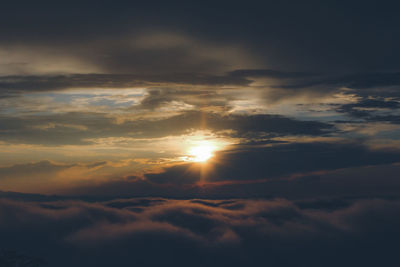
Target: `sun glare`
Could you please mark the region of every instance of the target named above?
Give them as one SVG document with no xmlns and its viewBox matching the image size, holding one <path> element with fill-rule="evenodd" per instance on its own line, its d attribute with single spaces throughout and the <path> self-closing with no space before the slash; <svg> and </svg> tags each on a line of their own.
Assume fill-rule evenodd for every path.
<svg viewBox="0 0 400 267">
<path fill-rule="evenodd" d="M 213 152 L 215 151 L 215 145 L 214 147 L 211 143 L 205 142 L 203 142 L 199 144 L 190 148 L 188 153 L 189 155 L 188 159 L 191 161 L 198 162 L 205 162 L 213 156 Z"/>
<path fill-rule="evenodd" d="M 190 134 L 179 140 L 179 144 L 176 144 L 177 148 L 180 148 L 181 160 L 188 162 L 192 162 L 205 163 L 211 159 L 214 161 L 219 160 L 217 152 L 223 150 L 232 143 L 225 139 L 216 137 L 212 133 L 205 131 L 199 131 Z M 216 160 L 212 158 L 216 157 Z"/>
</svg>

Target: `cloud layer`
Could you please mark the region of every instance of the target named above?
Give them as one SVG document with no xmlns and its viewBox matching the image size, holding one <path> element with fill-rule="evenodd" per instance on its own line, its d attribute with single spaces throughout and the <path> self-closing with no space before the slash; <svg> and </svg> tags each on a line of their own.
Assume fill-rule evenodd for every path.
<svg viewBox="0 0 400 267">
<path fill-rule="evenodd" d="M 127 266 L 131 265 L 152 266 L 166 265 L 185 266 L 217 266 L 228 263 L 233 266 L 257 266 L 267 264 L 278 266 L 321 266 L 329 266 L 361 264 L 365 266 L 375 266 L 380 263 L 389 266 L 395 266 L 395 242 L 398 238 L 399 204 L 398 200 L 370 199 L 322 199 L 291 201 L 283 199 L 260 200 L 242 199 L 214 200 L 201 199 L 179 200 L 156 198 L 141 198 L 137 199 L 119 199 L 96 203 L 70 200 L 29 202 L 4 199 L 0 200 L 0 212 L 9 214 L 0 218 L 0 229 L 2 236 L 0 246 L 9 249 L 17 249 L 26 253 L 44 258 L 52 265 L 63 266 Z"/>
</svg>

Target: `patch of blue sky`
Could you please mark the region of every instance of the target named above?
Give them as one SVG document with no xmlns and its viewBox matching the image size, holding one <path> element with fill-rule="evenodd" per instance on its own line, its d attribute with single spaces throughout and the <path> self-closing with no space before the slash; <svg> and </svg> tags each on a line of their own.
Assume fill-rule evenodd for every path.
<svg viewBox="0 0 400 267">
<path fill-rule="evenodd" d="M 102 98 L 98 98 L 93 101 L 90 101 L 91 105 L 97 106 L 101 106 L 120 107 L 127 107 L 132 106 L 132 105 L 137 103 L 137 102 L 130 100 L 132 101 L 123 101 L 125 102 L 117 101 L 112 99 Z"/>
</svg>

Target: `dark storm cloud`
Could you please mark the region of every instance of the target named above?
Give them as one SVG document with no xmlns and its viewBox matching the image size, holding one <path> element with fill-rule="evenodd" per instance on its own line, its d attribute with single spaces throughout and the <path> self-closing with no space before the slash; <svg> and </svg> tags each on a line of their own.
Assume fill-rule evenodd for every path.
<svg viewBox="0 0 400 267">
<path fill-rule="evenodd" d="M 334 77 L 314 78 L 299 82 L 293 81 L 289 82 L 289 83 L 276 86 L 277 89 L 285 90 L 289 90 L 293 92 L 299 91 L 301 92 L 305 90 L 319 92 L 317 91 L 324 92 L 334 91 L 340 88 L 345 87 L 351 89 L 351 93 L 355 94 L 364 98 L 372 97 L 377 98 L 387 97 L 398 98 L 400 97 L 400 92 L 399 88 L 400 84 L 400 72 L 370 72 L 368 73 L 360 73 L 344 75 Z M 379 100 L 365 99 L 360 105 L 371 105 L 375 105 L 376 108 Z M 392 103 L 392 101 L 386 101 L 386 106 Z"/>
<path fill-rule="evenodd" d="M 400 84 L 400 73 L 391 71 L 381 71 L 379 72 L 370 72 L 360 73 L 340 74 L 340 75 L 332 73 L 321 74 L 307 77 L 304 73 L 304 77 L 280 78 L 277 83 L 271 86 L 272 91 L 266 91 L 264 98 L 270 101 L 278 101 L 282 99 L 300 95 L 308 95 L 315 99 L 338 92 L 355 95 L 364 99 L 364 101 L 369 101 L 371 106 L 373 100 L 367 98 L 383 99 L 381 98 L 391 98 L 395 100 L 400 98 L 400 92 L 399 88 Z"/>
<path fill-rule="evenodd" d="M 301 121 L 277 115 L 267 115 L 261 114 L 259 115 L 231 115 L 224 117 L 214 116 L 206 117 L 205 119 L 206 125 L 212 129 L 218 130 L 231 129 L 235 131 L 238 137 L 251 137 L 251 133 L 263 133 L 277 136 L 290 135 L 325 135 L 335 130 L 333 125 L 326 123 L 315 121 Z"/>
<path fill-rule="evenodd" d="M 375 87 L 379 87 L 400 86 L 400 72 L 379 72 L 377 73 L 365 73 L 357 74 L 346 76 L 336 82 L 339 83 L 343 83 L 350 88 L 359 89 L 367 89 Z"/>
<path fill-rule="evenodd" d="M 324 86 L 347 87 L 353 89 L 368 89 L 376 87 L 385 87 L 396 86 L 400 85 L 400 72 L 370 72 L 368 73 L 360 73 L 344 75 L 339 76 L 335 77 L 331 77 L 320 79 L 313 79 L 313 80 L 300 83 L 295 83 L 283 86 L 281 87 L 291 89 L 302 88 L 318 86 Z"/>
<path fill-rule="evenodd" d="M 12 142 L 55 145 L 68 144 L 89 144 L 91 138 L 117 137 L 121 136 L 135 138 L 154 138 L 175 135 L 181 135 L 194 130 L 210 130 L 216 132 L 228 130 L 235 131 L 227 135 L 231 137 L 244 137 L 255 138 L 268 136 L 272 137 L 290 135 L 325 135 L 335 130 L 333 126 L 329 124 L 315 121 L 302 121 L 275 115 L 228 115 L 224 116 L 219 114 L 189 111 L 181 114 L 164 119 L 154 120 L 147 120 L 141 119 L 116 123 L 113 118 L 106 117 L 106 114 L 84 113 L 71 113 L 52 115 L 13 117 L 0 117 L 0 136 L 3 141 Z"/>
<path fill-rule="evenodd" d="M 112 39 L 128 35 L 132 32 L 141 32 L 154 28 L 166 31 L 194 33 L 201 38 L 224 42 L 243 44 L 254 51 L 258 58 L 267 63 L 271 69 L 299 69 L 370 70 L 399 69 L 399 58 L 398 47 L 400 42 L 398 31 L 399 19 L 397 15 L 398 3 L 393 1 L 383 3 L 375 1 L 349 1 L 345 3 L 334 1 L 307 1 L 303 2 L 293 1 L 276 2 L 268 1 L 253 3 L 246 5 L 231 2 L 171 3 L 138 4 L 129 3 L 119 4 L 99 3 L 95 5 L 86 3 L 46 3 L 29 3 L 21 4 L 7 3 L 2 9 L 0 24 L 1 28 L 0 40 L 4 43 L 37 43 L 46 44 L 63 43 L 67 45 L 88 40 L 108 38 Z M 121 69 L 127 69 L 122 65 L 130 63 L 121 56 L 127 54 L 129 59 L 129 53 L 119 53 L 113 49 L 110 53 L 114 59 L 108 62 L 115 62 L 117 68 L 119 60 Z M 157 52 L 151 56 L 158 57 Z M 162 61 L 168 59 L 161 56 Z"/>
<path fill-rule="evenodd" d="M 197 163 L 189 163 L 168 168 L 163 172 L 156 174 L 146 174 L 146 178 L 155 183 L 190 183 L 204 179 L 204 181 L 224 181 L 247 180 L 270 179 L 299 174 L 303 176 L 308 173 L 354 167 L 394 163 L 400 161 L 400 153 L 389 151 L 373 151 L 361 145 L 353 143 L 295 143 L 293 144 L 284 144 L 271 147 L 256 147 L 240 149 L 240 147 L 232 151 L 225 151 L 217 153 L 215 161 L 209 159 L 208 168 L 212 170 L 204 174 L 201 171 L 201 165 Z"/>
<path fill-rule="evenodd" d="M 14 250 L 45 259 L 50 265 L 65 266 L 125 266 L 129 265 L 152 266 L 168 265 L 181 266 L 220 266 L 224 263 L 233 266 L 258 266 L 263 263 L 278 266 L 297 266 L 300 262 L 310 266 L 329 266 L 361 264 L 365 266 L 376 266 L 379 262 L 391 267 L 396 261 L 395 244 L 399 236 L 398 226 L 400 218 L 398 214 L 399 204 L 397 200 L 370 199 L 311 199 L 306 202 L 292 202 L 284 199 L 264 200 L 241 199 L 219 200 L 183 200 L 142 198 L 138 199 L 125 200 L 126 206 L 113 208 L 106 205 L 118 200 L 102 203 L 90 203 L 82 201 L 21 202 L 4 199 L 0 200 L 0 212 L 8 215 L 0 218 L 1 247 Z M 320 203 L 343 203 L 332 208 Z M 133 211 L 138 207 L 142 208 L 140 212 Z"/>
<path fill-rule="evenodd" d="M 264 136 L 265 135 L 277 136 L 292 135 L 323 135 L 335 130 L 333 126 L 327 123 L 312 121 L 301 121 L 277 115 L 268 115 L 264 114 L 256 115 L 236 115 L 232 114 L 224 115 L 213 113 L 189 111 L 179 115 L 163 120 L 156 121 L 155 123 L 150 122 L 146 124 L 153 130 L 149 131 L 161 133 L 167 129 L 186 129 L 208 129 L 216 132 L 228 130 L 233 130 L 234 133 L 226 135 L 233 137 L 242 137 L 251 136 L 251 134 Z"/>
</svg>

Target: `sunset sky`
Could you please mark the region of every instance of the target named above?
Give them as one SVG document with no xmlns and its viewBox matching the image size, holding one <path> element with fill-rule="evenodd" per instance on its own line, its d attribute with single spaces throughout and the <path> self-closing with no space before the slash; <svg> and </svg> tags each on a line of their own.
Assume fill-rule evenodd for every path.
<svg viewBox="0 0 400 267">
<path fill-rule="evenodd" d="M 139 3 L 52 1 L 3 3 L 0 12 L 0 235 L 0 266 L 2 249 L 45 259 L 52 266 L 372 266 L 396 266 L 394 239 L 399 238 L 400 206 L 400 6 L 393 1 L 281 1 L 245 2 L 225 1 L 147 2 Z M 31 239 L 43 240 L 35 245 Z"/>
</svg>

